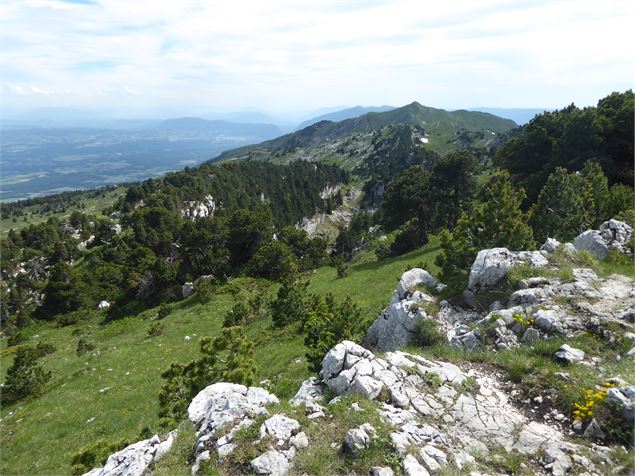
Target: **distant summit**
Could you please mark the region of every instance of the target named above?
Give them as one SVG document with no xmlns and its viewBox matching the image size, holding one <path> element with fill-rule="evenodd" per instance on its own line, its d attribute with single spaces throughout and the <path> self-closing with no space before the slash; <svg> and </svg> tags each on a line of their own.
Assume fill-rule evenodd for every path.
<svg viewBox="0 0 635 476">
<path fill-rule="evenodd" d="M 388 126 L 400 124 L 410 125 L 421 131 L 426 136 L 424 141 L 432 150 L 443 152 L 466 147 L 466 143 L 480 142 L 485 143 L 499 134 L 518 127 L 514 121 L 483 112 L 461 110 L 452 112 L 425 106 L 415 101 L 399 108 L 394 108 L 384 112 L 368 112 L 360 116 L 336 122 L 325 120 L 315 123 L 295 132 L 259 144 L 246 146 L 224 152 L 214 160 L 222 160 L 243 158 L 268 159 L 272 154 L 283 162 L 287 159 L 305 157 L 297 151 L 319 148 L 328 149 L 322 146 L 333 141 L 342 140 L 355 134 L 367 135 Z M 289 156 L 290 151 L 298 154 Z"/>
<path fill-rule="evenodd" d="M 337 122 L 361 116 L 370 112 L 384 112 L 396 109 L 391 106 L 384 105 L 382 106 L 372 106 L 366 107 L 362 106 L 358 106 L 324 114 L 302 122 L 296 129 L 300 130 L 319 122 L 326 120 L 327 121 Z"/>
</svg>

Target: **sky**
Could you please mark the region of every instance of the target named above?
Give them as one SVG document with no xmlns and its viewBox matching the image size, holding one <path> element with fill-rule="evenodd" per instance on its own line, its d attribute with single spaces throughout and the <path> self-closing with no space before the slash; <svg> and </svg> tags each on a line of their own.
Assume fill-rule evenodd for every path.
<svg viewBox="0 0 635 476">
<path fill-rule="evenodd" d="M 255 1 L 69 0 L 1 0 L 0 5 L 0 80 L 4 114 L 38 108 L 77 108 L 114 111 L 122 117 L 161 114 L 194 115 L 212 111 L 259 110 L 275 114 L 291 114 L 339 105 L 401 105 L 416 101 L 429 106 L 453 109 L 478 106 L 559 108 L 574 102 L 579 106 L 592 105 L 612 91 L 631 89 L 635 78 L 635 1 L 513 1 L 469 0 L 419 1 L 399 0 L 389 2 L 268 0 Z"/>
</svg>

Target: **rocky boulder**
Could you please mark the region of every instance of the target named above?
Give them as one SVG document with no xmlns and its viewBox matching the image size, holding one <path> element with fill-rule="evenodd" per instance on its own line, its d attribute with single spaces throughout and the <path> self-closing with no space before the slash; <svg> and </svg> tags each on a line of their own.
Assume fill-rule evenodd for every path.
<svg viewBox="0 0 635 476">
<path fill-rule="evenodd" d="M 591 253 L 595 257 L 602 260 L 606 258 L 611 250 L 616 250 L 622 253 L 630 252 L 628 246 L 632 241 L 632 227 L 625 223 L 617 220 L 612 219 L 603 223 L 598 230 L 586 230 L 575 238 L 574 243 L 576 250 L 585 250 Z"/>
<path fill-rule="evenodd" d="M 436 301 L 433 297 L 414 288 L 419 285 L 436 290 L 441 290 L 446 286 L 437 282 L 435 278 L 426 271 L 419 268 L 413 268 L 402 275 L 397 289 L 394 294 L 389 307 L 384 310 L 367 331 L 364 344 L 369 347 L 381 351 L 396 350 L 402 346 L 410 344 L 416 341 L 417 322 L 429 317 L 420 305 Z"/>
<path fill-rule="evenodd" d="M 468 290 L 473 293 L 484 292 L 496 286 L 505 276 L 508 270 L 512 267 L 519 264 L 528 264 L 535 267 L 547 266 L 548 261 L 540 251 L 523 251 L 517 252 L 511 251 L 506 248 L 493 248 L 479 251 L 470 271 L 468 286 Z"/>
<path fill-rule="evenodd" d="M 556 352 L 555 355 L 558 360 L 565 363 L 570 364 L 574 364 L 583 361 L 586 353 L 583 350 L 571 347 L 567 344 L 563 344 Z"/>
<path fill-rule="evenodd" d="M 95 468 L 83 476 L 141 476 L 145 474 L 152 463 L 159 461 L 171 448 L 177 435 L 176 430 L 173 430 L 163 441 L 157 434 L 149 439 L 143 440 L 128 446 L 122 450 L 109 456 L 105 464 L 102 468 Z"/>
</svg>

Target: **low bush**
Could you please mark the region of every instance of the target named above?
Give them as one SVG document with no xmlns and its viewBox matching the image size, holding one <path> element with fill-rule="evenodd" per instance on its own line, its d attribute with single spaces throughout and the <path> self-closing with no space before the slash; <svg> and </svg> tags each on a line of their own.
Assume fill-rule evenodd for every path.
<svg viewBox="0 0 635 476">
<path fill-rule="evenodd" d="M 71 458 L 71 475 L 81 475 L 105 463 L 109 455 L 122 449 L 131 444 L 126 440 L 120 440 L 113 442 L 101 439 L 96 441 L 91 444 L 84 447 L 74 454 Z"/>
<path fill-rule="evenodd" d="M 5 383 L 2 390 L 2 405 L 8 405 L 24 399 L 28 397 L 40 395 L 44 390 L 46 384 L 51 378 L 51 373 L 44 370 L 42 366 L 38 363 L 39 353 L 37 349 L 32 347 L 22 346 L 17 349 L 13 364 L 8 369 Z"/>
<path fill-rule="evenodd" d="M 157 322 L 153 322 L 150 326 L 148 330 L 148 337 L 154 337 L 159 336 L 163 334 L 165 330 L 165 325 L 161 323 Z"/>
<path fill-rule="evenodd" d="M 36 346 L 36 350 L 38 354 L 38 357 L 43 357 L 50 354 L 54 353 L 57 350 L 55 346 L 49 343 L 45 342 L 39 342 Z"/>
<path fill-rule="evenodd" d="M 91 340 L 86 337 L 81 337 L 78 341 L 76 349 L 77 356 L 81 356 L 90 352 L 94 350 L 95 348 L 95 344 Z"/>
</svg>

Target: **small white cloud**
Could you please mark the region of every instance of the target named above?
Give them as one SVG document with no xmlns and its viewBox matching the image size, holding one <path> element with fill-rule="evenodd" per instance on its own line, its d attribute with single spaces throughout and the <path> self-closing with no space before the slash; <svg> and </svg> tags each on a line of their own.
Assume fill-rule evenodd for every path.
<svg viewBox="0 0 635 476">
<path fill-rule="evenodd" d="M 125 93 L 130 95 L 137 96 L 141 95 L 141 92 L 131 88 L 126 84 L 124 84 L 123 87 L 123 89 Z"/>
<path fill-rule="evenodd" d="M 50 92 L 42 88 L 35 86 L 30 86 L 31 91 L 38 94 L 47 95 L 47 97 L 50 93 Z"/>
</svg>

